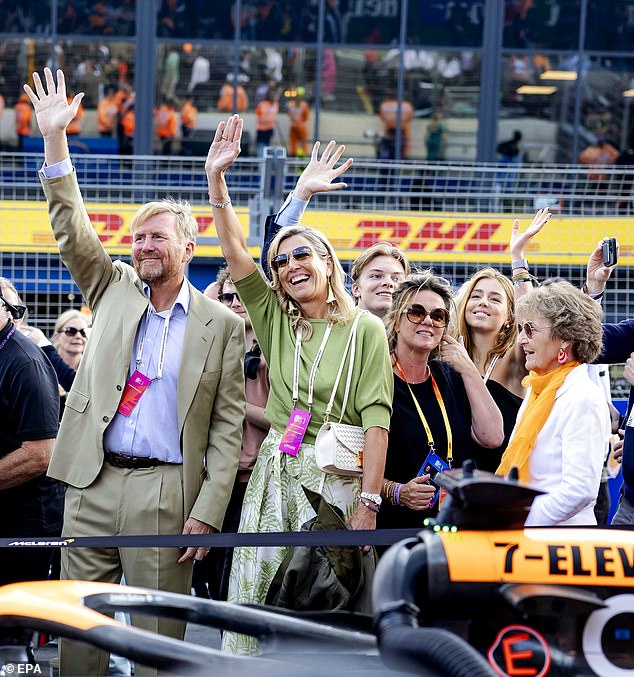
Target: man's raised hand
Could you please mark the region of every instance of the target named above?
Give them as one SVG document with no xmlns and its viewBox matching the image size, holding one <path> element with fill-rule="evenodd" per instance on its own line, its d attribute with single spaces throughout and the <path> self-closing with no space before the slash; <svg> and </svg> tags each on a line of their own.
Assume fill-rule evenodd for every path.
<svg viewBox="0 0 634 677">
<path fill-rule="evenodd" d="M 61 69 L 57 69 L 57 86 L 55 82 L 51 71 L 48 67 L 44 69 L 45 88 L 38 73 L 33 74 L 35 91 L 28 85 L 24 84 L 24 90 L 29 97 L 35 110 L 38 125 L 43 136 L 46 137 L 57 132 L 64 132 L 67 126 L 76 115 L 84 93 L 78 93 L 70 104 L 68 104 L 64 74 Z"/>
</svg>

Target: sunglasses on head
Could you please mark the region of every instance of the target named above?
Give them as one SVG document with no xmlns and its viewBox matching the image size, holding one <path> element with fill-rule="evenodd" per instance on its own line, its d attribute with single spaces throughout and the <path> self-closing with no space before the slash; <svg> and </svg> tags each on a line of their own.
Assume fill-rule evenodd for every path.
<svg viewBox="0 0 634 677">
<path fill-rule="evenodd" d="M 69 326 L 62 329 L 62 333 L 68 336 L 73 337 L 79 333 L 83 338 L 87 338 L 87 334 L 86 329 Z"/>
<path fill-rule="evenodd" d="M 15 320 L 20 320 L 25 314 L 28 308 L 24 305 L 13 305 L 6 301 L 0 293 L 0 300 L 4 305 L 10 314 Z"/>
<path fill-rule="evenodd" d="M 429 311 L 421 305 L 417 304 L 411 304 L 403 311 L 409 321 L 414 324 L 422 324 L 428 315 L 429 316 L 434 327 L 446 327 L 449 320 L 449 312 L 444 308 L 437 308 Z"/>
<path fill-rule="evenodd" d="M 236 299 L 240 302 L 239 295 L 235 292 L 231 293 L 223 293 L 219 294 L 219 300 L 223 303 L 227 305 L 232 305 Z"/>
<path fill-rule="evenodd" d="M 279 254 L 273 257 L 271 261 L 271 266 L 276 272 L 280 269 L 285 267 L 289 264 L 291 256 L 296 261 L 304 261 L 310 259 L 313 255 L 313 250 L 308 244 L 294 248 L 289 254 Z"/>
<path fill-rule="evenodd" d="M 521 324 L 519 322 L 517 326 L 518 334 L 524 333 L 528 339 L 532 339 L 534 333 L 538 333 L 546 330 L 547 329 L 551 328 L 551 324 L 542 328 L 538 328 L 529 322 Z"/>
</svg>

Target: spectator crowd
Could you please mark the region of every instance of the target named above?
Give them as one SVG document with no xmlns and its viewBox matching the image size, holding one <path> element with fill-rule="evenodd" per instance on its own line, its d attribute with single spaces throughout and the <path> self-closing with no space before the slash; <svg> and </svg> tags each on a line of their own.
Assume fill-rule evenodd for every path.
<svg viewBox="0 0 634 677">
<path fill-rule="evenodd" d="M 168 199 L 144 204 L 132 220 L 132 265 L 110 259 L 89 222 L 67 146 L 83 97 L 67 93 L 63 74 L 47 70 L 24 89 L 45 141 L 45 162 L 40 172 L 52 227 L 63 260 L 87 302 L 91 314 L 70 310 L 59 316 L 51 340 L 29 325 L 26 310 L 10 280 L 0 279 L 0 495 L 2 536 L 61 535 L 66 537 L 152 534 L 299 531 L 316 515 L 315 500 L 328 503 L 351 529 L 418 527 L 438 512 L 443 500 L 430 468 L 456 468 L 469 458 L 480 468 L 506 476 L 515 467 L 520 478 L 544 492 L 534 500 L 526 525 L 597 525 L 597 499 L 608 454 L 622 460 L 624 484 L 613 524 L 634 524 L 634 418 L 611 418 L 607 397 L 596 382 L 595 363 L 626 362 L 624 378 L 634 386 L 634 320 L 602 324 L 601 300 L 614 266 L 603 263 L 602 243 L 590 254 L 583 291 L 560 279 L 536 281 L 525 256 L 530 244 L 549 223 L 550 211 L 541 209 L 525 230 L 515 221 L 510 240 L 512 279 L 493 268 L 480 269 L 458 290 L 431 270 L 413 270 L 404 252 L 384 241 L 371 246 L 353 263 L 351 292 L 334 247 L 320 231 L 301 225 L 307 205 L 315 194 L 345 189 L 344 176 L 353 160 L 342 161 L 343 146 L 316 144 L 294 189 L 267 225 L 261 267 L 251 257 L 225 178 L 240 152 L 244 121 L 236 114 L 218 125 L 205 164 L 210 206 L 227 265 L 202 294 L 184 275 L 194 254 L 197 229 L 189 204 Z M 120 582 L 178 592 L 190 592 L 241 603 L 262 603 L 283 598 L 287 547 L 242 547 L 232 551 L 191 548 L 76 548 L 63 550 L 59 565 L 45 549 L 25 567 L 19 549 L 6 554 L 2 582 L 49 577 Z M 68 640 L 60 641 L 61 674 L 106 674 L 108 659 L 103 652 Z M 355 430 L 354 460 L 345 469 L 324 461 L 326 433 L 341 424 Z M 367 599 L 359 593 L 345 598 L 286 600 L 301 609 L 329 608 L 366 609 Z M 182 622 L 137 616 L 133 623 L 175 637 L 183 637 Z M 255 651 L 252 639 L 225 632 L 223 648 L 236 654 Z M 179 124 L 170 99 L 156 113 L 165 119 L 167 145 Z M 265 94 L 259 140 L 264 144 L 276 106 Z M 103 112 L 104 134 L 117 113 L 116 90 Z M 296 132 L 297 149 L 307 140 Z M 5 641 L 25 642 L 23 633 Z"/>
</svg>

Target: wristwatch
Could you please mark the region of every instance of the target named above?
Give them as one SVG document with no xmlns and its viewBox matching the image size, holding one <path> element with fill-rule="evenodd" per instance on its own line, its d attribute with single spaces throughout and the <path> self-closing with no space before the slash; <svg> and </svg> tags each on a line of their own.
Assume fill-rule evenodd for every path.
<svg viewBox="0 0 634 677">
<path fill-rule="evenodd" d="M 601 300 L 605 293 L 605 289 L 602 291 L 596 294 L 590 294 L 587 285 L 587 281 L 583 284 L 582 288 L 582 292 L 587 295 L 592 299 L 595 300 Z"/>
<path fill-rule="evenodd" d="M 511 262 L 511 269 L 514 270 L 521 268 L 524 268 L 528 270 L 529 266 L 528 262 L 526 258 L 523 258 L 523 259 Z"/>
<path fill-rule="evenodd" d="M 360 497 L 370 501 L 376 505 L 380 506 L 382 502 L 382 497 L 378 494 L 371 493 L 367 492 L 361 492 Z"/>
</svg>

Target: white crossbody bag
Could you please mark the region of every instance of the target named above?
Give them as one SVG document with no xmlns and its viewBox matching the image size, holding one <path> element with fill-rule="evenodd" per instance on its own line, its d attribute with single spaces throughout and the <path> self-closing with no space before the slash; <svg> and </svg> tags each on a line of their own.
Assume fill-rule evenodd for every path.
<svg viewBox="0 0 634 677">
<path fill-rule="evenodd" d="M 363 428 L 359 426 L 355 426 L 341 423 L 347 404 L 351 382 L 355 355 L 357 326 L 363 312 L 359 312 L 354 320 L 335 381 L 331 396 L 326 409 L 324 422 L 317 435 L 315 443 L 315 456 L 318 467 L 325 473 L 347 476 L 361 476 L 363 472 L 362 467 L 362 454 L 365 438 Z M 342 374 L 346 357 L 350 350 L 350 358 L 346 383 L 339 422 L 333 422 L 329 420 L 335 397 Z"/>
</svg>

